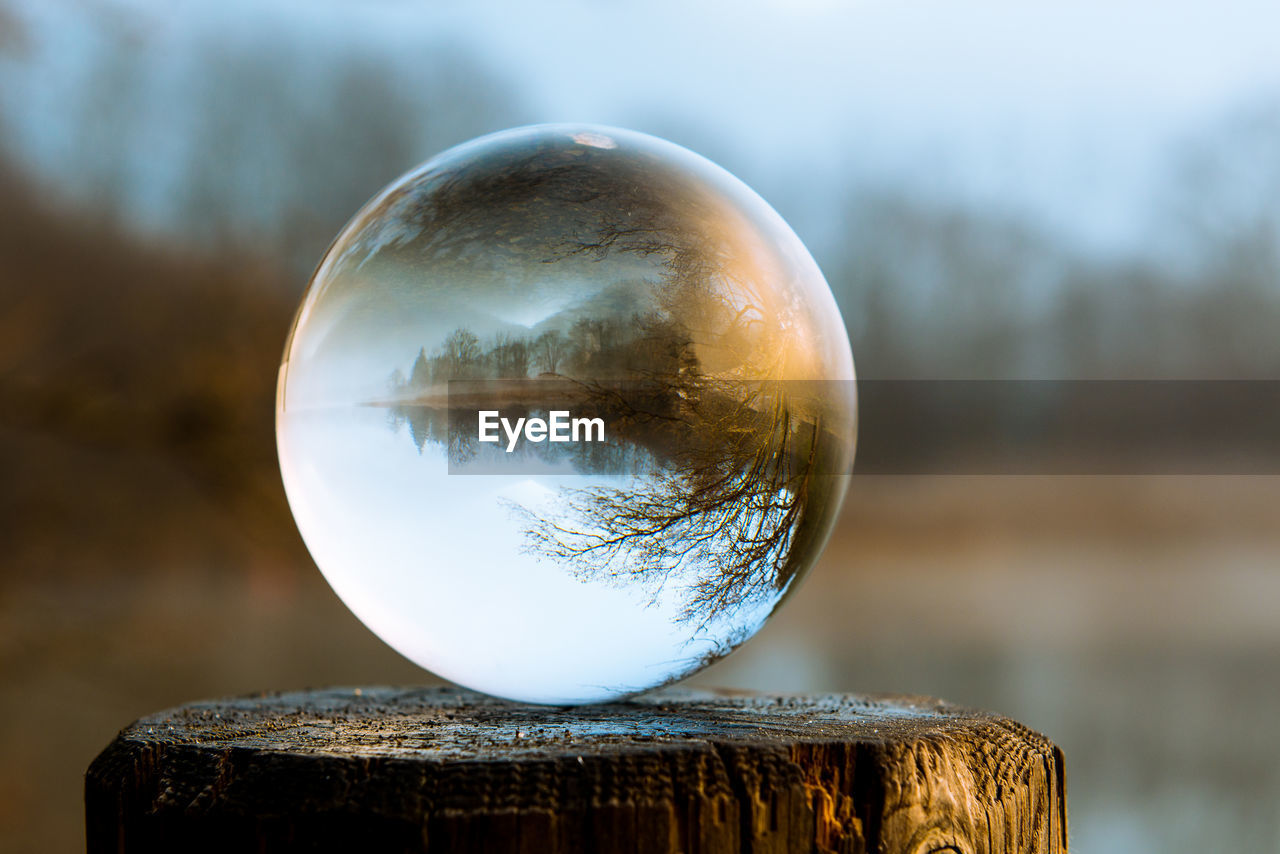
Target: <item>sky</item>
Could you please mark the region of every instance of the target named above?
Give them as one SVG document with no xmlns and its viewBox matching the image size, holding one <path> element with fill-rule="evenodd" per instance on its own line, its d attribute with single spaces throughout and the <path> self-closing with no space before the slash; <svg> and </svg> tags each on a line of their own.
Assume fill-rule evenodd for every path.
<svg viewBox="0 0 1280 854">
<path fill-rule="evenodd" d="M 1014 2 L 1010 0 L 902 0 L 649 3 L 554 0 L 538 3 L 293 0 L 224 0 L 217 2 L 8 0 L 10 12 L 30 29 L 20 69 L 7 57 L 0 103 L 10 141 L 43 173 L 55 176 L 75 154 L 58 113 L 83 86 L 102 21 L 95 8 L 126 9 L 147 25 L 147 59 L 159 97 L 180 98 L 190 42 L 216 32 L 230 42 L 287 33 L 322 57 L 330 50 L 370 49 L 409 74 L 425 52 L 446 43 L 468 51 L 514 87 L 531 120 L 592 121 L 666 134 L 726 165 L 777 204 L 811 217 L 805 232 L 830 240 L 835 186 L 888 184 L 1026 217 L 1101 251 L 1141 244 L 1171 149 L 1254 103 L 1280 99 L 1280 4 L 1253 0 L 1211 3 L 1174 0 Z M 180 116 L 158 137 L 155 172 L 180 181 L 165 152 L 182 148 Z"/>
</svg>

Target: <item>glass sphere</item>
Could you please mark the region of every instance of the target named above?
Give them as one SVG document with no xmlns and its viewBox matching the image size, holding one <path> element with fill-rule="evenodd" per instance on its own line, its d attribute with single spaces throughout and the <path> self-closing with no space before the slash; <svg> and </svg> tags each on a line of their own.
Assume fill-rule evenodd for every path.
<svg viewBox="0 0 1280 854">
<path fill-rule="evenodd" d="M 489 694 L 538 703 L 571 704 L 612 699 L 675 681 L 720 658 L 755 633 L 815 561 L 832 527 L 851 473 L 856 433 L 854 369 L 843 321 L 821 272 L 792 230 L 756 193 L 715 164 L 672 143 L 638 133 L 602 127 L 542 125 L 493 134 L 449 150 L 390 184 L 353 217 L 324 254 L 298 311 L 279 373 L 276 438 L 287 497 L 308 549 L 336 593 L 371 630 L 409 659 L 449 680 Z"/>
</svg>

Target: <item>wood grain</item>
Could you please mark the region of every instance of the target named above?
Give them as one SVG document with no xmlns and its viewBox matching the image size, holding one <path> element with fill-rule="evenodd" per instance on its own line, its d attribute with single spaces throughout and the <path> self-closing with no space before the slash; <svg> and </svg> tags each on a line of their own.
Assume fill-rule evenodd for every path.
<svg viewBox="0 0 1280 854">
<path fill-rule="evenodd" d="M 918 696 L 773 696 L 667 691 L 612 705 L 558 708 L 514 704 L 455 689 L 378 687 L 283 693 L 192 704 L 145 717 L 123 731 L 92 764 L 86 776 L 88 851 L 97 852 L 222 851 L 584 852 L 685 852 L 691 854 L 834 852 L 1002 854 L 1067 851 L 1063 754 L 1044 737 L 1008 719 Z"/>
</svg>

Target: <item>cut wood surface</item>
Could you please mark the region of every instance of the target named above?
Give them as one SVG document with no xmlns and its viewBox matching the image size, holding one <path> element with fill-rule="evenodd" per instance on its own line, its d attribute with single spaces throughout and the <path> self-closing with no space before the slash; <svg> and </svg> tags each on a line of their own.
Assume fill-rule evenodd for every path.
<svg viewBox="0 0 1280 854">
<path fill-rule="evenodd" d="M 511 703 L 456 689 L 375 687 L 293 692 L 195 703 L 142 718 L 122 732 L 91 765 L 86 778 L 88 852 L 216 851 L 639 852 L 911 852 L 1065 852 L 1067 848 L 1063 754 L 1048 739 L 1008 719 L 922 697 L 878 695 L 776 696 L 669 690 L 610 705 L 556 708 Z"/>
</svg>

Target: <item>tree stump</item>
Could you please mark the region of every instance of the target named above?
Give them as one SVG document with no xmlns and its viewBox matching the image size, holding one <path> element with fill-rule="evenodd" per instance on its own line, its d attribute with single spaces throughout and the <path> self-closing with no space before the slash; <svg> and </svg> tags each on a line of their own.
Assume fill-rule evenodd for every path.
<svg viewBox="0 0 1280 854">
<path fill-rule="evenodd" d="M 1008 719 L 918 696 L 776 696 L 666 691 L 611 705 L 553 708 L 508 703 L 454 688 L 376 688 L 285 693 L 190 704 L 143 718 L 126 729 L 93 762 L 86 777 L 88 852 L 320 851 L 435 852 L 718 852 L 953 852 L 1065 852 L 1067 848 L 1063 754 L 1048 739 Z"/>
</svg>

